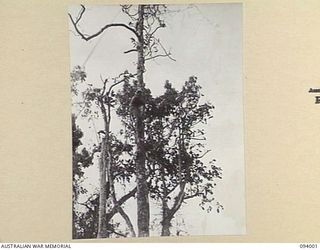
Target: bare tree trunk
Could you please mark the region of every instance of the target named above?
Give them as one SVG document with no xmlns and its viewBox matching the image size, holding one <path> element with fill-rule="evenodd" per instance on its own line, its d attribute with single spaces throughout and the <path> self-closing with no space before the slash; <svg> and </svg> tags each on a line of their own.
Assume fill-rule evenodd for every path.
<svg viewBox="0 0 320 250">
<path fill-rule="evenodd" d="M 106 210 L 106 202 L 108 198 L 107 195 L 107 183 L 106 179 L 108 178 L 108 182 L 111 190 L 112 184 L 110 183 L 109 176 L 110 167 L 109 148 L 110 141 L 109 138 L 109 120 L 107 116 L 107 112 L 103 103 L 103 99 L 99 99 L 100 106 L 104 120 L 105 130 L 105 136 L 102 140 L 101 150 L 100 173 L 100 188 L 99 211 L 99 218 L 98 231 L 97 238 L 104 238 L 108 237 L 107 224 L 108 224 Z M 112 190 L 109 191 L 112 192 Z"/>
<path fill-rule="evenodd" d="M 105 142 L 105 138 L 103 138 L 101 147 L 102 147 L 101 151 L 100 166 L 100 186 L 99 207 L 99 212 L 98 227 L 98 231 L 97 238 L 106 238 L 108 235 L 107 230 L 106 209 L 106 198 L 107 200 L 106 193 L 107 189 L 106 182 L 106 167 Z"/>
<path fill-rule="evenodd" d="M 170 235 L 171 219 L 166 219 L 162 221 L 162 227 L 161 236 L 170 236 Z"/>
<path fill-rule="evenodd" d="M 113 174 L 111 167 L 113 163 L 113 161 L 111 149 L 110 131 L 111 113 L 111 108 L 110 103 L 108 103 L 107 108 L 107 114 L 105 108 L 102 109 L 103 114 L 104 118 L 106 134 L 106 146 L 105 150 L 107 155 L 107 162 L 106 169 L 107 177 L 109 182 L 110 190 L 110 194 L 113 202 L 113 206 L 118 207 L 118 211 L 125 221 L 131 233 L 131 237 L 136 237 L 135 231 L 130 219 L 121 206 L 122 205 L 119 205 L 117 200 L 116 197 Z"/>
<path fill-rule="evenodd" d="M 168 200 L 167 188 L 165 180 L 165 171 L 163 166 L 161 166 L 161 177 L 163 189 L 162 206 L 162 219 L 161 223 L 162 227 L 161 236 L 170 236 L 170 225 L 171 227 L 170 219 L 168 218 L 170 210 L 168 206 L 167 200 Z"/>
<path fill-rule="evenodd" d="M 144 86 L 144 81 L 143 76 L 145 68 L 144 51 L 144 5 L 139 5 L 138 9 L 139 13 L 139 17 L 137 25 L 138 42 L 137 47 L 138 58 L 137 65 L 137 79 L 140 87 L 143 88 Z"/>
<path fill-rule="evenodd" d="M 112 170 L 112 160 L 111 143 L 110 132 L 111 112 L 111 108 L 110 103 L 107 103 L 107 110 L 105 107 L 102 98 L 100 101 L 100 106 L 103 117 L 104 122 L 105 138 L 102 139 L 101 159 L 102 157 L 100 173 L 102 177 L 101 179 L 105 182 L 103 184 L 100 180 L 100 190 L 101 190 L 100 201 L 99 211 L 99 223 L 98 238 L 104 238 L 109 236 L 108 225 L 111 219 L 114 214 L 106 213 L 106 200 L 111 197 L 115 211 L 119 212 L 124 219 L 131 233 L 132 238 L 136 236 L 133 226 L 129 217 L 124 211 L 119 203 L 116 198 L 115 190 L 114 181 Z M 106 192 L 107 188 L 107 182 L 110 190 L 109 197 L 107 197 Z M 102 224 L 101 236 L 103 237 L 100 237 L 100 220 Z M 108 183 L 106 180 L 108 178 Z M 100 213 L 101 209 L 101 215 Z"/>
<path fill-rule="evenodd" d="M 174 204 L 173 204 L 172 208 L 169 208 L 166 202 L 163 207 L 162 222 L 161 221 L 162 227 L 161 236 L 170 236 L 170 232 L 171 222 L 174 217 L 176 213 L 180 208 L 184 199 L 185 191 L 185 187 L 186 183 L 185 182 L 180 186 L 180 190 L 178 194 L 175 198 Z"/>
<path fill-rule="evenodd" d="M 136 138 L 137 150 L 136 161 L 137 195 L 137 203 L 138 237 L 145 237 L 149 236 L 149 222 L 150 218 L 148 190 L 146 171 L 145 163 L 146 159 L 144 144 L 144 131 L 143 110 L 139 109 L 136 115 Z M 139 39 L 137 49 L 138 53 L 137 76 L 138 83 L 140 88 L 144 88 L 144 82 L 143 77 L 144 69 L 144 35 L 143 31 L 144 27 L 144 5 L 139 5 L 139 19 L 137 25 L 137 31 Z"/>
<path fill-rule="evenodd" d="M 137 146 L 136 161 L 136 170 L 137 192 L 137 208 L 138 230 L 138 237 L 145 237 L 149 236 L 149 204 L 148 189 L 146 171 L 145 163 L 146 159 L 144 144 L 144 126 L 143 122 L 142 111 L 139 109 L 137 113 L 136 120 L 136 128 L 137 134 L 136 138 L 137 142 L 136 141 Z"/>
</svg>

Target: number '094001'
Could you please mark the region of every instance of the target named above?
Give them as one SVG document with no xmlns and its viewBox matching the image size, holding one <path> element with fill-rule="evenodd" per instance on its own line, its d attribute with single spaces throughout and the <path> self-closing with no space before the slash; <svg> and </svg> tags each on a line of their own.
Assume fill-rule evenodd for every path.
<svg viewBox="0 0 320 250">
<path fill-rule="evenodd" d="M 313 249 L 317 248 L 317 244 L 300 244 L 300 248 L 305 249 Z"/>
</svg>

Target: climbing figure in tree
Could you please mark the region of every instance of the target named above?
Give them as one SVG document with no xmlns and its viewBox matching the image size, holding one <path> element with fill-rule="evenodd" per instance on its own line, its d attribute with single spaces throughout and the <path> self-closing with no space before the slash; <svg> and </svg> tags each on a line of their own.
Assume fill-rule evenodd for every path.
<svg viewBox="0 0 320 250">
<path fill-rule="evenodd" d="M 137 90 L 135 94 L 132 98 L 130 102 L 130 107 L 132 114 L 136 117 L 137 117 L 142 114 L 145 103 L 144 99 L 142 95 L 142 91 L 141 90 Z"/>
</svg>

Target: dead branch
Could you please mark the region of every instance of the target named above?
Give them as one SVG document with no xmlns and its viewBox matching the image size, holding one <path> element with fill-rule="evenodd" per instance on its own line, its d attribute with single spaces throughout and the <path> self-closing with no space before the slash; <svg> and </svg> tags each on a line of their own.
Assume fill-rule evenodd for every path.
<svg viewBox="0 0 320 250">
<path fill-rule="evenodd" d="M 175 59 L 171 57 L 171 55 L 170 50 L 168 53 L 167 51 L 160 41 L 161 40 L 157 39 L 158 44 L 159 44 L 164 52 L 171 60 L 176 61 Z"/>
<path fill-rule="evenodd" d="M 137 49 L 131 49 L 126 51 L 122 52 L 125 54 L 127 54 L 133 52 L 137 52 Z"/>
<path fill-rule="evenodd" d="M 149 35 L 148 33 L 149 39 L 147 41 L 148 44 L 150 42 L 150 40 L 157 31 L 158 29 L 163 28 L 165 27 L 162 25 L 160 25 L 158 26 L 153 30 L 155 31 L 152 31 Z"/>
<path fill-rule="evenodd" d="M 145 61 L 153 59 L 160 57 L 167 57 L 172 60 L 175 61 L 176 61 L 174 58 L 170 57 L 170 54 L 159 54 L 154 56 L 153 56 L 145 59 Z"/>
<path fill-rule="evenodd" d="M 125 76 L 122 80 L 118 81 L 115 80 L 114 82 L 109 88 L 107 92 L 107 95 L 109 95 L 110 91 L 111 93 L 112 88 L 118 85 L 126 80 L 126 78 Z"/>
<path fill-rule="evenodd" d="M 84 5 L 81 4 L 80 7 L 81 5 L 81 9 L 78 15 L 77 19 L 75 23 L 78 24 L 78 23 L 82 17 L 86 9 Z"/>
<path fill-rule="evenodd" d="M 85 13 L 86 9 L 84 5 L 81 5 L 81 9 L 77 18 L 75 21 L 70 13 L 68 13 L 68 15 L 75 30 L 80 36 L 80 37 L 86 41 L 88 41 L 98 36 L 103 33 L 106 29 L 113 27 L 122 27 L 130 31 L 138 38 L 139 38 L 139 36 L 135 29 L 134 29 L 123 23 L 114 23 L 108 24 L 103 27 L 97 32 L 91 35 L 87 35 L 80 31 L 78 24 L 82 18 L 84 13 Z"/>
<path fill-rule="evenodd" d="M 164 53 L 165 54 L 160 54 L 146 58 L 145 61 L 153 59 L 160 57 L 167 57 L 173 61 L 176 61 L 176 59 L 175 59 L 171 56 L 171 52 L 166 50 L 162 44 L 159 39 L 156 39 L 157 44 L 160 46 Z"/>
</svg>

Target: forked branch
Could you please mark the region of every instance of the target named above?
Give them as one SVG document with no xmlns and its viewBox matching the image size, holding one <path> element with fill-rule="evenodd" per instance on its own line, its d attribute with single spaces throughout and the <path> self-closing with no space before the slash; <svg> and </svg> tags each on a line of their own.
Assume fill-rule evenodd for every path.
<svg viewBox="0 0 320 250">
<path fill-rule="evenodd" d="M 173 61 L 177 61 L 171 56 L 171 52 L 166 50 L 164 46 L 162 44 L 159 39 L 156 39 L 157 44 L 160 46 L 164 54 L 157 54 L 157 55 L 146 58 L 145 61 L 153 59 L 160 57 L 166 57 L 172 60 Z"/>
<path fill-rule="evenodd" d="M 75 30 L 80 37 L 86 41 L 88 41 L 98 36 L 103 33 L 106 29 L 113 27 L 122 27 L 130 31 L 135 34 L 136 37 L 140 37 L 139 36 L 135 29 L 130 27 L 127 25 L 123 23 L 114 23 L 108 24 L 103 27 L 97 32 L 91 35 L 86 35 L 82 32 L 80 30 L 78 24 L 82 18 L 84 13 L 85 13 L 86 9 L 84 5 L 81 5 L 81 9 L 78 15 L 78 17 L 74 20 L 71 14 L 69 12 L 68 14 L 72 24 Z"/>
</svg>

